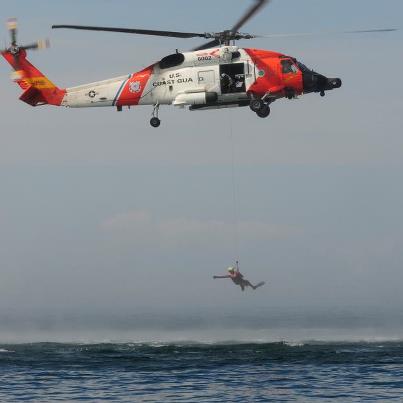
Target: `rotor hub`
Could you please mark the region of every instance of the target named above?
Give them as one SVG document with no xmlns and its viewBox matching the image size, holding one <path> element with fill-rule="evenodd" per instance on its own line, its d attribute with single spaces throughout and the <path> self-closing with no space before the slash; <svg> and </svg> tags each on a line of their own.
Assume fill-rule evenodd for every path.
<svg viewBox="0 0 403 403">
<path fill-rule="evenodd" d="M 226 30 L 221 32 L 213 33 L 206 33 L 205 36 L 206 39 L 214 39 L 220 41 L 220 43 L 223 43 L 228 42 L 234 40 L 249 39 L 253 39 L 257 36 L 250 34 L 238 32 L 233 32 L 230 30 Z"/>
<path fill-rule="evenodd" d="M 8 52 L 9 52 L 13 55 L 18 55 L 20 52 L 20 47 L 17 45 L 12 45 L 8 48 Z"/>
</svg>

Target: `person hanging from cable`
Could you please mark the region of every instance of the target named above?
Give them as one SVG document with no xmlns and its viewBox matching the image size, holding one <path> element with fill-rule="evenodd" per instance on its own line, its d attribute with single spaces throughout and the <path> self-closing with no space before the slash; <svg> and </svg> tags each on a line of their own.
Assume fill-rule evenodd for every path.
<svg viewBox="0 0 403 403">
<path fill-rule="evenodd" d="M 244 292 L 245 287 L 250 287 L 254 290 L 255 290 L 259 287 L 265 284 L 264 282 L 261 282 L 254 286 L 254 285 L 249 282 L 251 281 L 246 280 L 240 272 L 239 269 L 239 263 L 237 260 L 236 263 L 235 267 L 232 266 L 228 268 L 228 275 L 218 276 L 213 276 L 214 279 L 218 279 L 229 278 L 235 283 L 233 284 L 239 285 Z"/>
</svg>

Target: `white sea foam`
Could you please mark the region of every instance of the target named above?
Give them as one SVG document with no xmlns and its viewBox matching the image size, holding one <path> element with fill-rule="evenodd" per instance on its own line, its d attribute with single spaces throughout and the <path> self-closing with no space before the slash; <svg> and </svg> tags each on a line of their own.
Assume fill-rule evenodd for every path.
<svg viewBox="0 0 403 403">
<path fill-rule="evenodd" d="M 304 343 L 300 342 L 284 342 L 284 344 L 290 347 L 303 347 L 304 345 Z"/>
<path fill-rule="evenodd" d="M 0 353 L 12 353 L 15 351 L 0 348 Z"/>
</svg>

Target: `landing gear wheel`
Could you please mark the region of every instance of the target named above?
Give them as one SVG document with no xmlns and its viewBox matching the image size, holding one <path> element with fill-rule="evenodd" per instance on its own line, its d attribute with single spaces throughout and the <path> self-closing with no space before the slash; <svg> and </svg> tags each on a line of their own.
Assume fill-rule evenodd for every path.
<svg viewBox="0 0 403 403">
<path fill-rule="evenodd" d="M 155 128 L 159 127 L 161 123 L 160 119 L 156 117 L 152 117 L 150 121 L 151 126 Z"/>
<path fill-rule="evenodd" d="M 269 106 L 268 105 L 264 105 L 263 108 L 262 108 L 256 112 L 257 116 L 261 118 L 267 118 L 270 114 L 271 110 Z"/>
<path fill-rule="evenodd" d="M 325 96 L 325 92 L 323 89 L 320 93 L 320 96 L 323 97 Z"/>
<path fill-rule="evenodd" d="M 151 119 L 150 118 L 150 123 L 152 127 L 157 128 L 160 126 L 161 122 L 159 118 L 158 119 L 159 109 L 160 106 L 158 102 L 154 105 L 154 106 Z"/>
<path fill-rule="evenodd" d="M 252 111 L 257 113 L 257 112 L 263 108 L 264 108 L 264 104 L 265 105 L 261 99 L 252 99 L 250 102 L 250 108 Z"/>
</svg>

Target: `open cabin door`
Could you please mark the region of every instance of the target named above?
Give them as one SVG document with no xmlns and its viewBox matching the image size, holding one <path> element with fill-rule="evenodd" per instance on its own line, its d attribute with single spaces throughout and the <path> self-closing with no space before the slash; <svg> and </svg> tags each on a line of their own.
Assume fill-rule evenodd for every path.
<svg viewBox="0 0 403 403">
<path fill-rule="evenodd" d="M 241 63 L 223 64 L 220 65 L 220 74 L 221 94 L 227 94 L 242 93 L 246 92 L 245 77 L 245 65 L 242 61 Z"/>
</svg>

